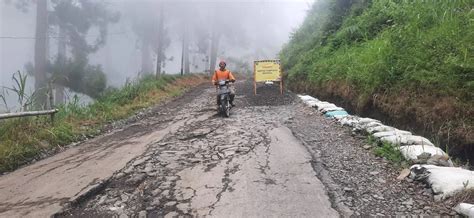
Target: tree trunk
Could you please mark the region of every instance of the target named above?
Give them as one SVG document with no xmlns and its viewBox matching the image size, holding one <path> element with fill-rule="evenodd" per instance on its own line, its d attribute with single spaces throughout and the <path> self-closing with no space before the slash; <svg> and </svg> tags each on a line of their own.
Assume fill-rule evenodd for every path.
<svg viewBox="0 0 474 218">
<path fill-rule="evenodd" d="M 156 77 L 160 77 L 162 69 L 161 68 L 163 60 L 163 51 L 164 31 L 164 12 L 163 8 L 164 4 L 162 2 L 159 7 L 160 7 L 160 11 L 158 29 L 158 36 L 157 55 L 156 75 Z"/>
<path fill-rule="evenodd" d="M 190 73 L 190 69 L 189 52 L 189 38 L 187 29 L 187 25 L 185 22 L 183 26 L 182 44 L 182 48 L 181 67 L 181 75 Z"/>
<path fill-rule="evenodd" d="M 184 55 L 185 45 L 184 32 L 183 30 L 182 45 L 181 61 L 180 70 L 180 75 L 184 75 Z"/>
<path fill-rule="evenodd" d="M 35 43 L 35 58 L 34 56 L 35 64 L 34 72 L 35 82 L 35 88 L 36 96 L 35 103 L 36 107 L 43 108 L 47 105 L 47 94 L 48 92 L 46 70 L 47 56 L 47 38 L 48 36 L 47 31 L 48 27 L 47 12 L 47 0 L 37 0 L 36 28 Z"/>
<path fill-rule="evenodd" d="M 141 55 L 141 62 L 142 68 L 141 70 L 142 74 L 147 75 L 152 73 L 152 63 L 149 46 L 149 41 L 147 36 L 144 36 L 142 40 Z"/>
<path fill-rule="evenodd" d="M 215 70 L 216 66 L 216 62 L 218 49 L 219 39 L 219 35 L 216 29 L 217 28 L 213 28 L 211 35 L 211 41 L 210 56 L 210 60 L 209 73 L 212 75 Z"/>
<path fill-rule="evenodd" d="M 189 52 L 189 33 L 187 29 L 187 24 L 185 24 L 184 29 L 183 41 L 184 55 L 183 53 L 184 59 L 184 72 L 185 74 L 189 74 L 190 73 L 190 69 Z"/>
<path fill-rule="evenodd" d="M 63 80 L 65 80 L 65 75 L 66 55 L 66 36 L 65 31 L 61 24 L 59 26 L 59 30 L 58 51 L 58 61 L 60 72 L 56 72 L 55 85 L 55 105 L 61 104 L 65 104 L 64 85 Z"/>
</svg>

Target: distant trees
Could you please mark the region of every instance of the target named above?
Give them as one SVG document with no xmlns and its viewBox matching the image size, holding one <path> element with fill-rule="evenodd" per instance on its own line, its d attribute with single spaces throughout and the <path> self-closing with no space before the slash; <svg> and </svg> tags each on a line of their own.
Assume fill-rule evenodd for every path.
<svg viewBox="0 0 474 218">
<path fill-rule="evenodd" d="M 99 96 L 106 86 L 106 78 L 102 70 L 101 66 L 93 66 L 88 63 L 88 55 L 95 52 L 105 44 L 107 36 L 109 23 L 117 22 L 119 18 L 119 14 L 108 11 L 104 3 L 88 0 L 68 1 L 70 0 L 52 0 L 53 4 L 53 10 L 50 14 L 53 26 L 57 27 L 59 33 L 58 42 L 58 54 L 56 60 L 51 66 L 52 79 L 56 85 L 56 103 L 63 103 L 64 99 L 61 86 L 65 86 L 74 91 L 82 93 L 94 98 Z M 97 30 L 98 34 L 91 37 L 87 35 L 91 29 Z M 71 58 L 67 58 L 66 46 L 70 48 Z M 95 38 L 94 42 L 89 44 L 90 38 Z"/>
<path fill-rule="evenodd" d="M 171 43 L 166 26 L 165 19 L 166 17 L 164 8 L 165 4 L 161 2 L 157 4 L 150 2 L 143 2 L 140 4 L 133 5 L 128 12 L 132 22 L 132 29 L 137 37 L 137 46 L 141 52 L 141 68 L 140 70 L 141 74 L 153 74 L 155 71 L 158 78 L 161 75 L 162 69 L 165 65 L 167 58 L 165 51 Z M 153 63 L 152 52 L 157 56 L 155 63 Z M 153 64 L 157 64 L 155 69 L 153 69 Z"/>
<path fill-rule="evenodd" d="M 88 55 L 96 51 L 105 44 L 107 35 L 107 28 L 108 24 L 118 21 L 119 15 L 111 12 L 107 10 L 105 4 L 95 1 L 89 0 L 79 0 L 75 1 L 65 0 L 36 0 L 36 24 L 34 57 L 34 65 L 31 67 L 35 78 L 35 105 L 40 108 L 50 107 L 52 102 L 46 100 L 53 98 L 52 87 L 54 83 L 56 91 L 55 98 L 56 104 L 60 104 L 64 102 L 64 87 L 67 87 L 74 91 L 88 95 L 94 98 L 99 96 L 100 92 L 104 90 L 106 85 L 106 80 L 105 75 L 102 71 L 100 66 L 92 66 L 88 64 Z M 49 60 L 50 39 L 58 38 L 58 49 L 56 59 L 52 61 Z M 32 2 L 27 0 L 19 0 L 15 2 L 15 6 L 23 12 L 27 12 L 29 7 Z M 91 29 L 96 29 L 98 33 L 93 44 L 89 44 L 88 34 Z M 50 35 L 51 30 L 57 30 L 58 34 L 57 36 Z M 72 56 L 67 58 L 68 53 Z M 52 7 L 51 11 L 47 10 Z"/>
</svg>

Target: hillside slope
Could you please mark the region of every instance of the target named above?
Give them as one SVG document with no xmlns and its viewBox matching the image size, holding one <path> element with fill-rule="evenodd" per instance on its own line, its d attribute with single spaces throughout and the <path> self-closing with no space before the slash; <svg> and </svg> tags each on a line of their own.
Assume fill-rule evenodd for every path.
<svg viewBox="0 0 474 218">
<path fill-rule="evenodd" d="M 309 12 L 304 23 L 292 36 L 291 40 L 282 50 L 280 54 L 289 85 L 294 91 L 310 93 L 324 99 L 335 101 L 356 113 L 384 120 L 399 127 L 412 130 L 429 137 L 452 154 L 462 158 L 474 160 L 474 137 L 473 133 L 474 101 L 474 1 L 424 1 L 384 0 L 380 1 L 358 0 L 320 0 L 315 3 Z"/>
</svg>

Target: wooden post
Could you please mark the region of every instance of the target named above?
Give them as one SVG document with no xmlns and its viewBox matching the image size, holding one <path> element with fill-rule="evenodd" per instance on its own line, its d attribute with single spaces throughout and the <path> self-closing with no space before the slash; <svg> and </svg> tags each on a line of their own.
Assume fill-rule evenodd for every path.
<svg viewBox="0 0 474 218">
<path fill-rule="evenodd" d="M 256 63 L 254 60 L 254 95 L 258 94 L 257 93 L 256 84 Z"/>
<path fill-rule="evenodd" d="M 282 96 L 283 94 L 283 72 L 281 64 L 281 62 L 279 62 L 280 66 L 280 90 Z"/>
<path fill-rule="evenodd" d="M 51 125 L 54 126 L 55 114 L 56 113 L 51 113 Z"/>
<path fill-rule="evenodd" d="M 281 79 L 280 84 L 280 90 L 282 96 L 283 94 L 283 79 Z"/>
</svg>

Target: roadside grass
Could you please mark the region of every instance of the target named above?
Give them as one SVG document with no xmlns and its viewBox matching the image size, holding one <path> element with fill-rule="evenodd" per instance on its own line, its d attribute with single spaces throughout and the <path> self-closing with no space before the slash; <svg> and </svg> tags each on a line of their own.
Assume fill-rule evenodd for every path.
<svg viewBox="0 0 474 218">
<path fill-rule="evenodd" d="M 322 0 L 316 2 L 310 10 L 302 26 L 292 34 L 290 42 L 281 50 L 280 55 L 289 87 L 305 92 L 313 92 L 323 96 L 342 98 L 358 111 L 362 111 L 367 108 L 377 108 L 398 122 L 419 126 L 420 130 L 433 138 L 437 137 L 449 139 L 450 153 L 464 155 L 464 158 L 472 157 L 474 120 L 474 11 L 474 1 L 453 0 L 449 1 L 392 1 L 388 0 L 372 1 L 342 1 Z"/>
<path fill-rule="evenodd" d="M 381 142 L 377 141 L 375 137 L 374 137 L 370 135 L 367 138 L 367 143 L 373 146 L 373 152 L 376 156 L 384 158 L 389 161 L 397 167 L 400 168 L 405 168 L 409 166 L 408 162 L 398 148 L 398 146 L 387 142 Z"/>
<path fill-rule="evenodd" d="M 105 124 L 128 117 L 141 109 L 149 107 L 171 97 L 177 96 L 184 92 L 187 88 L 195 86 L 205 81 L 205 77 L 200 75 L 184 76 L 176 76 L 164 75 L 160 79 L 156 79 L 152 76 L 146 77 L 135 81 L 129 82 L 123 87 L 119 89 L 109 89 L 103 95 L 90 105 L 81 105 L 76 97 L 67 104 L 59 106 L 59 111 L 56 115 L 54 125 L 51 125 L 49 117 L 32 117 L 11 119 L 0 121 L 0 173 L 13 170 L 30 161 L 39 158 L 46 153 L 67 144 L 100 134 L 101 130 Z"/>
</svg>

